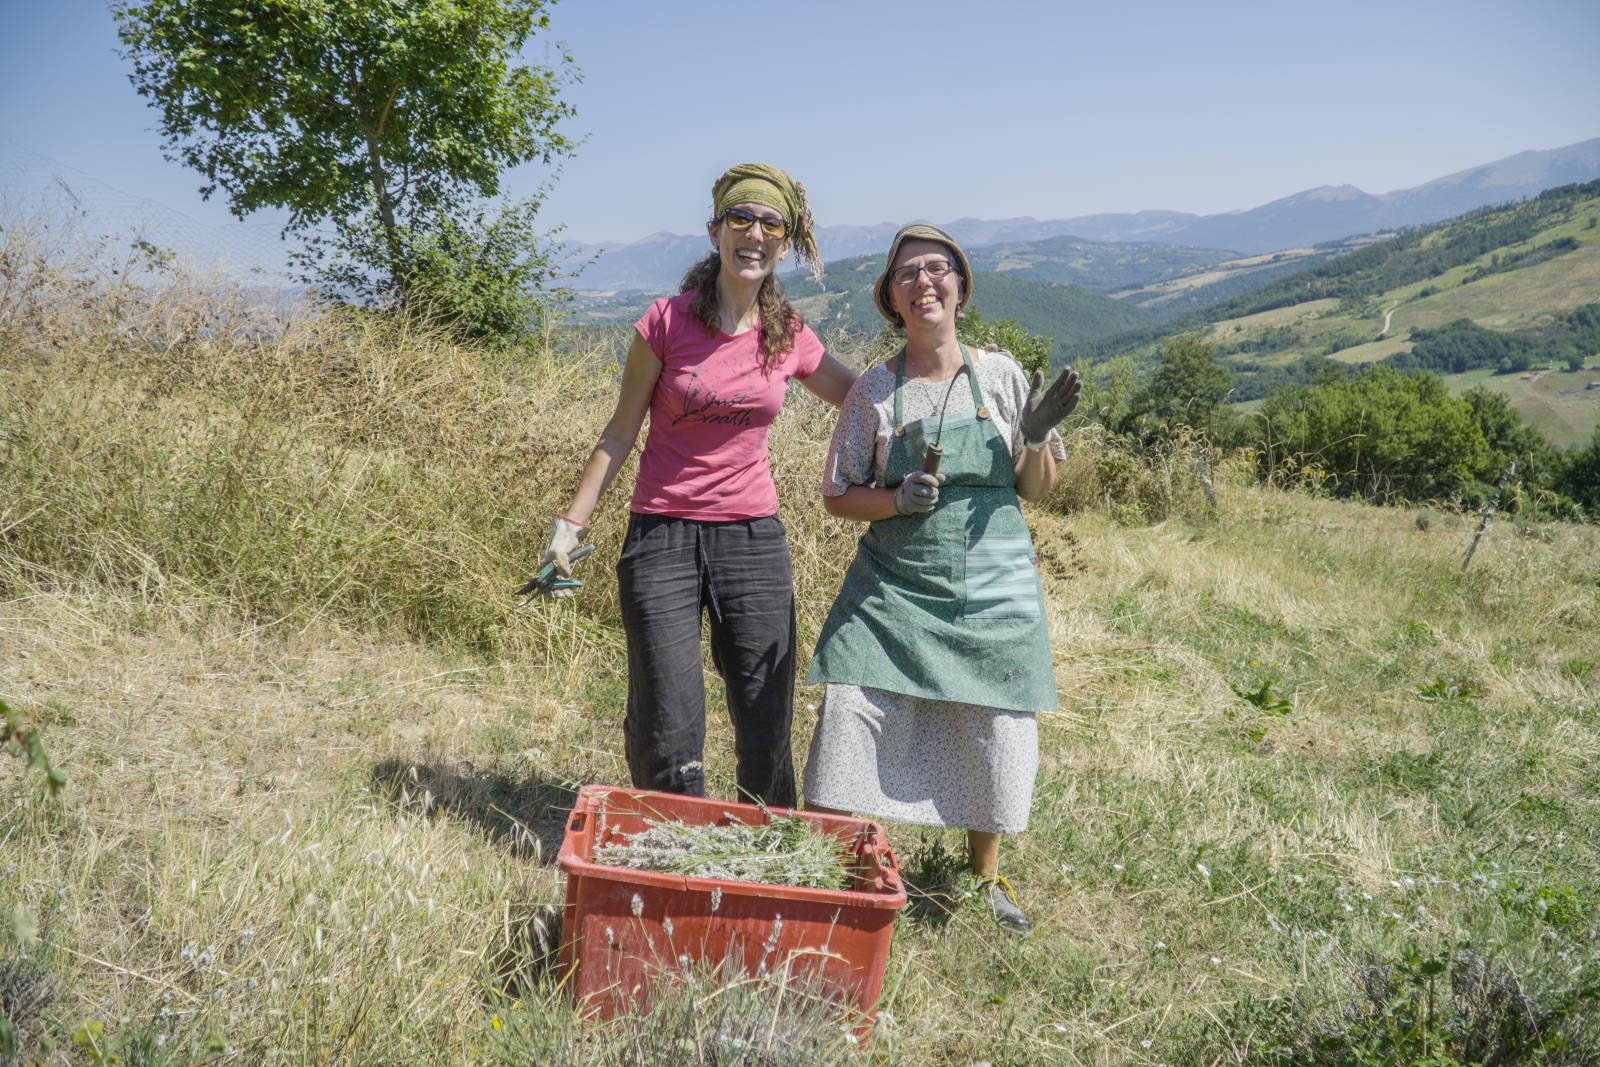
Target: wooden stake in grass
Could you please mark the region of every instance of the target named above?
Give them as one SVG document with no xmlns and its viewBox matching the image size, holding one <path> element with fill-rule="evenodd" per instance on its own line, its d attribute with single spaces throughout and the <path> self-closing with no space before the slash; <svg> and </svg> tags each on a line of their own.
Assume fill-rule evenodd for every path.
<svg viewBox="0 0 1600 1067">
<path fill-rule="evenodd" d="M 1515 471 L 1515 460 L 1508 462 L 1497 484 L 1494 496 L 1485 507 L 1478 526 L 1461 565 L 1461 573 L 1465 572 L 1478 544 L 1488 525 L 1499 503 L 1506 484 Z"/>
</svg>

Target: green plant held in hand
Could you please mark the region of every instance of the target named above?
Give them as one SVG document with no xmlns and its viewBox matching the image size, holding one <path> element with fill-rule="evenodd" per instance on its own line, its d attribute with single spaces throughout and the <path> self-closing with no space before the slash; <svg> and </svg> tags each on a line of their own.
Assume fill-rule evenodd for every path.
<svg viewBox="0 0 1600 1067">
<path fill-rule="evenodd" d="M 594 858 L 597 863 L 683 875 L 814 888 L 843 889 L 851 882 L 846 848 L 835 837 L 813 830 L 802 818 L 791 816 L 757 826 L 739 824 L 719 825 L 647 820 L 648 829 L 627 836 L 627 843 L 609 843 L 595 848 Z"/>
</svg>

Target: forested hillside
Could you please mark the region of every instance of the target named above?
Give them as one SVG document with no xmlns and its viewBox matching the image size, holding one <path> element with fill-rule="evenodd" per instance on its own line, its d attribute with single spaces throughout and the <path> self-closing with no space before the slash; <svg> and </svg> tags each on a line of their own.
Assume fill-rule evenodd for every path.
<svg viewBox="0 0 1600 1067">
<path fill-rule="evenodd" d="M 1600 350 L 1593 305 L 1600 300 L 1600 181 L 1558 188 L 1523 202 L 1475 212 L 1436 226 L 1415 229 L 1288 275 L 1254 291 L 1163 324 L 1084 345 L 1077 352 L 1086 363 L 1127 355 L 1139 366 L 1149 362 L 1170 337 L 1194 336 L 1208 343 L 1231 376 L 1231 403 L 1253 402 L 1278 389 L 1348 375 L 1374 363 L 1441 374 L 1454 392 L 1479 383 L 1502 395 L 1556 445 L 1585 443 L 1600 417 L 1600 390 L 1588 390 L 1589 367 Z"/>
<path fill-rule="evenodd" d="M 1257 289 L 1276 279 L 1368 243 L 1376 238 L 1359 238 L 1241 258 L 1227 252 L 1153 243 L 1121 243 L 1061 236 L 1039 240 L 964 247 L 980 279 L 979 291 L 983 314 L 1017 318 L 1025 327 L 1067 345 L 1132 330 L 1156 327 L 1163 321 Z M 799 269 L 786 269 L 779 275 L 787 292 L 815 322 L 859 331 L 877 329 L 874 311 L 857 298 L 870 297 L 870 286 L 882 266 L 881 255 L 873 254 L 828 261 L 825 283 L 818 288 Z M 580 320 L 595 322 L 629 321 L 662 292 L 675 290 L 675 283 L 659 289 L 632 288 L 614 292 L 578 292 L 573 310 Z M 1120 311 L 1101 301 L 1086 299 L 1081 289 L 1116 298 Z M 1049 292 L 1008 286 L 1007 281 L 1044 286 Z"/>
<path fill-rule="evenodd" d="M 1178 334 L 1215 323 L 1323 299 L 1357 302 L 1377 299 L 1393 289 L 1442 276 L 1451 269 L 1490 256 L 1490 268 L 1470 280 L 1502 270 L 1531 266 L 1580 247 L 1577 240 L 1561 242 L 1561 247 L 1528 258 L 1529 249 L 1521 249 L 1522 258 L 1512 262 L 1495 256 L 1500 250 L 1529 243 L 1543 231 L 1600 206 L 1588 203 L 1600 198 L 1600 181 L 1552 189 L 1533 199 L 1506 206 L 1482 209 L 1440 224 L 1408 230 L 1392 240 L 1372 244 L 1149 331 L 1109 339 L 1093 347 L 1092 355 L 1126 352 L 1164 336 Z"/>
<path fill-rule="evenodd" d="M 1228 252 L 1157 243 L 1119 243 L 1091 241 L 1072 236 L 1059 236 L 1041 240 L 992 245 L 966 249 L 975 268 L 1039 282 L 1076 285 L 1103 293 L 1150 286 L 1214 266 L 1232 258 Z"/>
</svg>

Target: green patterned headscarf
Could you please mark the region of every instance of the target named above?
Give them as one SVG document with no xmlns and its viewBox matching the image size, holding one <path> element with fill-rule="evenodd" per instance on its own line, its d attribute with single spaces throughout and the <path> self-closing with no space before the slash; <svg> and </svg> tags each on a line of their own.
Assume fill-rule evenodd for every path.
<svg viewBox="0 0 1600 1067">
<path fill-rule="evenodd" d="M 815 239 L 814 222 L 807 204 L 803 185 L 795 181 L 782 169 L 763 163 L 744 163 L 732 167 L 716 180 L 712 188 L 713 214 L 719 217 L 729 206 L 745 203 L 759 203 L 779 211 L 789 224 L 790 237 L 798 257 L 809 266 L 813 279 L 821 283 L 823 268 Z"/>
</svg>

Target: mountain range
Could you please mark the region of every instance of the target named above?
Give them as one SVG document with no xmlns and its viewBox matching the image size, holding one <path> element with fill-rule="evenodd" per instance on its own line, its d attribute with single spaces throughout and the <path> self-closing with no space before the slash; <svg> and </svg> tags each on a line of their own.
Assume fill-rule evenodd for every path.
<svg viewBox="0 0 1600 1067">
<path fill-rule="evenodd" d="M 1523 152 L 1412 187 L 1381 194 L 1369 194 L 1352 185 L 1328 185 L 1306 190 L 1252 209 L 1207 215 L 1161 210 L 1091 215 L 1045 220 L 1023 217 L 994 220 L 964 218 L 940 224 L 967 248 L 1042 241 L 1067 236 L 1099 242 L 1156 243 L 1246 254 L 1271 252 L 1443 220 L 1480 207 L 1519 200 L 1551 187 L 1600 178 L 1600 141 L 1599 137 L 1561 148 Z M 670 288 L 706 250 L 705 236 L 657 233 L 628 244 L 576 245 L 573 260 L 594 259 L 575 281 L 576 288 L 588 292 Z M 817 238 L 824 261 L 883 253 L 899 223 L 820 227 Z"/>
</svg>

